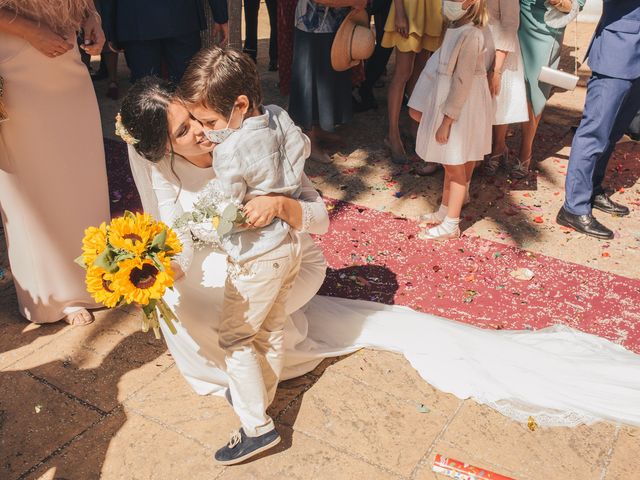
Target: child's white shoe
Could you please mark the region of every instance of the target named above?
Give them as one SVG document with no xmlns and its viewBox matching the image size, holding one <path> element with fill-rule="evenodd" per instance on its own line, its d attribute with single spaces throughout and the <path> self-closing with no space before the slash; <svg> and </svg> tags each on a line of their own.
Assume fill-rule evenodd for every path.
<svg viewBox="0 0 640 480">
<path fill-rule="evenodd" d="M 459 238 L 461 234 L 459 227 L 458 227 L 452 232 L 443 231 L 438 229 L 439 225 L 437 226 L 426 230 L 418 234 L 418 238 L 422 240 L 432 240 L 443 241 L 451 239 Z"/>
<path fill-rule="evenodd" d="M 452 219 L 446 216 L 442 223 L 436 226 L 426 230 L 418 234 L 418 238 L 425 240 L 436 240 L 441 241 L 455 238 L 459 238 L 461 233 L 459 227 L 459 218 Z"/>
</svg>

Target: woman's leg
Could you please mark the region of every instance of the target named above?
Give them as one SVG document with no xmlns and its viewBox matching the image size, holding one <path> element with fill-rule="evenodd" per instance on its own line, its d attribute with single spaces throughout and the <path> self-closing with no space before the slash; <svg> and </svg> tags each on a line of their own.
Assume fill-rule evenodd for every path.
<svg viewBox="0 0 640 480">
<path fill-rule="evenodd" d="M 406 163 L 406 155 L 400 133 L 399 126 L 399 120 L 403 97 L 406 85 L 412 75 L 415 52 L 401 52 L 396 49 L 396 62 L 394 72 L 389 86 L 388 95 L 388 112 L 389 118 L 388 145 L 391 150 L 393 160 L 402 163 Z"/>
<path fill-rule="evenodd" d="M 321 144 L 323 135 L 328 134 L 315 125 L 312 129 L 305 132 L 309 138 L 311 143 L 311 153 L 309 158 L 318 162 L 321 163 L 327 164 L 332 162 L 332 159 L 324 149 Z"/>
<path fill-rule="evenodd" d="M 533 112 L 531 103 L 528 103 L 529 119 L 527 122 L 522 123 L 522 134 L 519 159 L 513 167 L 512 174 L 521 178 L 527 175 L 529 170 L 531 161 L 533 144 L 541 118 L 542 113 L 536 116 Z"/>
<path fill-rule="evenodd" d="M 108 75 L 109 82 L 108 87 L 107 96 L 114 100 L 118 99 L 119 95 L 119 89 L 117 75 L 117 71 L 118 53 L 109 51 L 110 52 L 103 52 L 102 54 Z"/>
</svg>

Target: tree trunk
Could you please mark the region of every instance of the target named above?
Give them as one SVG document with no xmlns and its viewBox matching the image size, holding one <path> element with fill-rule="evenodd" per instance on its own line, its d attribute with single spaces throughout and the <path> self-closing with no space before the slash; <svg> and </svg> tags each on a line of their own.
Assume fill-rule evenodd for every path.
<svg viewBox="0 0 640 480">
<path fill-rule="evenodd" d="M 229 0 L 229 46 L 233 48 L 241 50 L 242 46 L 241 19 L 242 17 L 242 0 Z"/>
</svg>

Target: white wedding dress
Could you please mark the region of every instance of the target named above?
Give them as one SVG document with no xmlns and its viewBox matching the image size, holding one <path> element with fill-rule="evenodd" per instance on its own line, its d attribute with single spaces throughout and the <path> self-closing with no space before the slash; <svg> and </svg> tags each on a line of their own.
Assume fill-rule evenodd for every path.
<svg viewBox="0 0 640 480">
<path fill-rule="evenodd" d="M 388 306 L 371 302 L 319 296 L 315 294 L 324 280 L 326 260 L 308 233 L 322 234 L 328 229 L 329 221 L 323 202 L 307 179 L 302 199 L 306 233 L 300 233 L 304 247 L 302 270 L 292 291 L 288 307 L 292 319 L 286 326 L 286 364 L 283 380 L 311 371 L 323 358 L 345 354 L 365 347 L 401 353 L 428 383 L 460 398 L 472 398 L 522 423 L 532 414 L 542 426 L 569 426 L 603 420 L 640 425 L 640 356 L 610 341 L 560 325 L 536 331 L 485 330 L 399 306 Z M 223 395 L 227 386 L 223 351 L 219 348 L 217 331 L 226 269 L 225 255 L 207 248 L 196 250 L 188 273 L 165 297 L 180 319 L 177 335 L 172 335 L 163 323 L 164 337 L 180 371 L 197 393 Z M 170 224 L 175 215 L 190 208 L 198 192 L 214 175 L 212 169 L 201 169 L 176 156 L 173 175 L 167 161 L 155 165 L 141 158 L 130 148 L 129 153 L 133 174 L 146 211 Z"/>
</svg>

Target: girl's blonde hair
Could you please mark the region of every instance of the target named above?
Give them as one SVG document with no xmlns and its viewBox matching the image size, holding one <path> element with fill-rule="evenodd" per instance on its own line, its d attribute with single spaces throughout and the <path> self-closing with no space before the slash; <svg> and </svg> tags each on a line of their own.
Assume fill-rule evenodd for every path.
<svg viewBox="0 0 640 480">
<path fill-rule="evenodd" d="M 462 18 L 465 19 L 469 19 L 474 25 L 478 26 L 483 27 L 487 25 L 489 20 L 489 15 L 487 3 L 487 0 L 476 0 L 473 4 L 468 7 L 467 12 Z"/>
<path fill-rule="evenodd" d="M 82 22 L 87 15 L 89 10 L 89 0 L 0 0 L 0 7 L 9 10 L 17 15 L 22 16 L 45 25 L 52 29 L 55 33 L 62 34 L 72 32 L 78 30 Z"/>
</svg>

